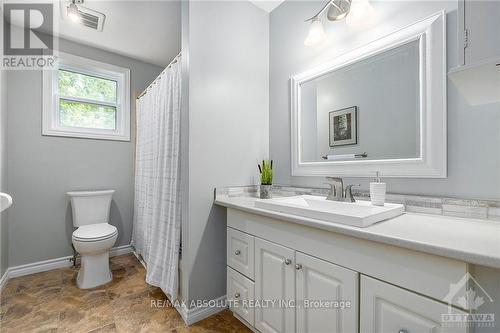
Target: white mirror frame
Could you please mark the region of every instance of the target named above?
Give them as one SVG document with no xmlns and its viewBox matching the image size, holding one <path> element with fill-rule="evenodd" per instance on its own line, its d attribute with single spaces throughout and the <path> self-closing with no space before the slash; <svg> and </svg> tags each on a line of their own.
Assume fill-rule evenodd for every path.
<svg viewBox="0 0 500 333">
<path fill-rule="evenodd" d="M 356 177 L 372 177 L 375 171 L 379 171 L 385 177 L 446 178 L 447 172 L 447 159 L 446 64 L 446 13 L 442 11 L 429 17 L 375 41 L 337 57 L 332 61 L 292 77 L 291 84 L 291 166 L 292 176 L 328 176 L 332 175 Z M 301 134 L 300 111 L 301 103 L 300 96 L 301 84 L 305 83 L 330 72 L 413 41 L 419 41 L 420 51 L 420 157 L 414 158 L 374 160 L 326 161 L 301 162 Z"/>
</svg>

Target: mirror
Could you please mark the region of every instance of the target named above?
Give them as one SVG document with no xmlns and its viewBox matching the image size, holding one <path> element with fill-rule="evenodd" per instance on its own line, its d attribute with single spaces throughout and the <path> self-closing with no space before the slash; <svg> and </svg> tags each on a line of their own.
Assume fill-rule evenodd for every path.
<svg viewBox="0 0 500 333">
<path fill-rule="evenodd" d="M 444 13 L 439 13 L 360 48 L 338 57 L 332 62 L 292 77 L 292 175 L 320 175 L 371 176 L 375 170 L 385 176 L 404 177 L 446 177 L 446 171 L 446 131 L 445 38 L 443 26 Z"/>
<path fill-rule="evenodd" d="M 420 157 L 420 132 L 419 45 L 418 41 L 413 41 L 370 57 L 317 77 L 300 85 L 301 95 L 300 103 L 301 113 L 301 152 L 302 160 L 308 162 L 327 160 L 346 160 L 360 158 L 376 160 Z"/>
</svg>

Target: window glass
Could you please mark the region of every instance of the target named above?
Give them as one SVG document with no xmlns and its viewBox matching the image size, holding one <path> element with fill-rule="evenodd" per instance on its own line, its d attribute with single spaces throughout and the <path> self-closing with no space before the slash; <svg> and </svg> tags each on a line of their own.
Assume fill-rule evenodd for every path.
<svg viewBox="0 0 500 333">
<path fill-rule="evenodd" d="M 61 126 L 100 129 L 108 129 L 112 130 L 116 129 L 116 109 L 115 107 L 89 103 L 75 102 L 63 99 L 60 99 L 59 104 L 59 120 Z"/>
<path fill-rule="evenodd" d="M 116 103 L 117 97 L 117 82 L 115 81 L 65 70 L 59 70 L 59 93 L 61 97 L 68 97 L 83 98 L 101 102 Z"/>
</svg>

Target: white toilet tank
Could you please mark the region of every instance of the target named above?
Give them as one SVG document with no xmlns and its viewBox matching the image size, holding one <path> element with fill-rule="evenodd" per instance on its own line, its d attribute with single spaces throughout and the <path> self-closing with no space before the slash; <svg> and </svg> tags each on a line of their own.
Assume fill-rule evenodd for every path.
<svg viewBox="0 0 500 333">
<path fill-rule="evenodd" d="M 66 193 L 70 198 L 72 208 L 73 222 L 74 227 L 79 227 L 84 225 L 102 223 L 109 223 L 109 218 L 110 206 L 114 190 L 104 190 L 100 191 L 75 191 Z"/>
</svg>

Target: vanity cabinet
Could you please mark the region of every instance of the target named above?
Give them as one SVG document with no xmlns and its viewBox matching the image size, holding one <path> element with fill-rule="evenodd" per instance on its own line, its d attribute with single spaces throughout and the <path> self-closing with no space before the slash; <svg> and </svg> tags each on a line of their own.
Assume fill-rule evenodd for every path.
<svg viewBox="0 0 500 333">
<path fill-rule="evenodd" d="M 310 333 L 354 333 L 363 332 L 384 333 L 388 332 L 403 333 L 425 332 L 440 333 L 466 333 L 466 328 L 458 326 L 445 327 L 442 315 L 468 313 L 454 304 L 450 306 L 443 300 L 449 292 L 451 283 L 457 283 L 467 272 L 467 266 L 463 262 L 362 240 L 276 219 L 228 208 L 227 221 L 227 297 L 230 308 L 238 318 L 258 332 Z"/>
<path fill-rule="evenodd" d="M 469 67 L 490 62 L 500 61 L 500 39 L 498 35 L 500 28 L 500 1 L 476 0 L 459 0 L 458 12 L 459 54 L 459 66 L 465 66 Z"/>
<path fill-rule="evenodd" d="M 227 296 L 230 302 L 231 310 L 262 333 L 281 332 L 337 332 L 342 333 L 357 332 L 358 312 L 358 273 L 350 270 L 260 238 L 254 238 L 255 250 L 255 282 L 237 273 L 232 267 L 231 253 L 228 257 L 228 277 Z M 260 302 L 257 307 L 250 309 L 244 305 L 249 298 L 254 295 Z M 235 230 L 228 228 L 228 240 L 235 234 Z"/>
<path fill-rule="evenodd" d="M 442 315 L 447 315 L 450 310 L 452 314 L 465 314 L 465 312 L 450 308 L 444 304 L 369 277 L 361 276 L 360 323 L 360 332 L 384 333 L 389 332 L 407 333 L 416 332 L 422 333 L 467 332 L 466 327 L 443 327 L 442 320 Z"/>
</svg>

